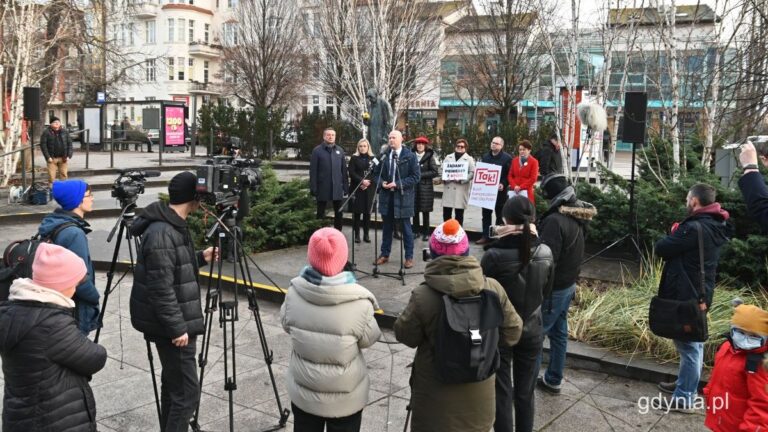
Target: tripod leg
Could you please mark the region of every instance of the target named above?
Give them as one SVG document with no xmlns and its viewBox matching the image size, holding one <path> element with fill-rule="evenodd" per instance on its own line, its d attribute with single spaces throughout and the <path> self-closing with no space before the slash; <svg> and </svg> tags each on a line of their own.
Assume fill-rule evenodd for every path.
<svg viewBox="0 0 768 432">
<path fill-rule="evenodd" d="M 124 221 L 121 221 L 111 263 L 107 275 L 107 284 L 105 288 L 103 301 L 101 310 L 99 314 L 98 323 L 96 333 L 93 342 L 98 343 L 101 329 L 103 325 L 103 320 L 112 286 L 113 281 L 122 238 L 125 231 L 125 225 Z"/>
<path fill-rule="evenodd" d="M 244 268 L 244 276 L 246 280 L 245 288 L 247 293 L 249 308 L 252 312 L 256 324 L 260 342 L 265 362 L 266 363 L 279 413 L 279 429 L 285 426 L 290 415 L 290 410 L 283 408 L 272 367 L 273 359 L 273 352 L 269 349 L 261 317 L 253 283 L 252 275 L 249 267 L 244 262 L 244 257 L 241 256 L 241 264 Z"/>
<path fill-rule="evenodd" d="M 228 392 L 229 398 L 229 416 L 230 432 L 234 431 L 233 404 L 233 393 L 237 388 L 236 380 L 235 353 L 235 334 L 234 323 L 238 320 L 237 313 L 237 302 L 229 301 L 220 303 L 220 323 L 223 329 L 224 368 L 225 382 L 224 389 Z M 229 354 L 230 346 L 232 351 L 232 373 L 229 372 Z M 230 331 L 228 332 L 228 326 Z"/>
<path fill-rule="evenodd" d="M 209 268 L 209 277 L 206 295 L 204 326 L 203 338 L 201 344 L 201 351 L 198 356 L 198 365 L 200 369 L 199 382 L 201 394 L 203 387 L 204 377 L 209 351 L 212 325 L 213 321 L 213 313 L 217 310 L 221 277 L 221 269 L 222 263 L 219 259 L 218 266 L 218 275 L 216 288 L 212 290 L 214 267 L 215 260 L 211 260 Z M 199 420 L 200 403 L 198 400 L 198 405 L 195 411 L 194 417 L 190 423 L 192 430 L 196 432 L 200 431 Z M 217 247 L 221 247 L 220 242 L 217 242 Z"/>
<path fill-rule="evenodd" d="M 402 224 L 401 230 L 402 232 L 402 239 L 400 242 L 400 268 L 398 273 L 400 277 L 402 285 L 405 286 L 405 280 L 404 257 L 404 253 L 405 231 L 404 229 L 405 225 L 401 219 L 400 224 Z"/>
<path fill-rule="evenodd" d="M 163 430 L 164 426 L 162 423 L 162 418 L 161 411 L 160 402 L 157 385 L 152 352 L 151 347 L 150 341 L 146 340 L 147 353 L 150 367 L 150 371 L 152 379 L 154 393 L 159 424 L 160 424 L 160 430 Z"/>
</svg>

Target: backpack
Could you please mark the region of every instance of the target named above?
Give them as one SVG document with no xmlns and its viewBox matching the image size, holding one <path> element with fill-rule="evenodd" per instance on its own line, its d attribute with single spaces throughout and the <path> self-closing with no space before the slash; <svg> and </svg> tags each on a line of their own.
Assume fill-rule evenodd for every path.
<svg viewBox="0 0 768 432">
<path fill-rule="evenodd" d="M 69 227 L 78 225 L 73 222 L 64 222 L 53 229 L 47 236 L 41 237 L 39 233 L 29 239 L 12 241 L 5 249 L 0 264 L 0 301 L 4 301 L 8 300 L 10 287 L 14 280 L 18 278 L 31 278 L 32 274 L 32 262 L 37 248 L 40 243 L 53 243 L 61 231 Z"/>
<path fill-rule="evenodd" d="M 500 364 L 498 345 L 499 341 L 499 327 L 503 322 L 503 312 L 498 294 L 484 288 L 478 296 L 455 298 L 446 294 L 442 295 L 443 308 L 439 318 L 435 346 L 435 362 L 440 381 L 447 384 L 455 384 L 484 381 L 497 371 Z"/>
</svg>

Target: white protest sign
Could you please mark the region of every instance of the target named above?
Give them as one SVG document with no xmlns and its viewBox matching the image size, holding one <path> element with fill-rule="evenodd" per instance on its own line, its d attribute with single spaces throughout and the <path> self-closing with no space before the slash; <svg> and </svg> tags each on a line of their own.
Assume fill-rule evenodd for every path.
<svg viewBox="0 0 768 432">
<path fill-rule="evenodd" d="M 443 169 L 442 180 L 447 181 L 467 181 L 469 174 L 469 162 L 466 160 L 455 162 L 443 162 Z"/>
<path fill-rule="evenodd" d="M 488 209 L 494 209 L 496 204 L 497 196 L 499 191 L 498 187 L 501 179 L 501 166 L 481 162 L 477 162 L 475 172 L 470 193 L 468 204 L 471 205 Z"/>
</svg>

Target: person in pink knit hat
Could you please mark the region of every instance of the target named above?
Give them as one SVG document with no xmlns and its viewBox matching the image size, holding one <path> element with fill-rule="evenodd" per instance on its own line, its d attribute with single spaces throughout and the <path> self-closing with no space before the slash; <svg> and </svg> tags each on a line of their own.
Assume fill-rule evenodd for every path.
<svg viewBox="0 0 768 432">
<path fill-rule="evenodd" d="M 2 422 L 4 431 L 38 431 L 45 430 L 96 431 L 96 416 L 95 399 L 88 383 L 92 375 L 104 367 L 106 360 L 106 349 L 88 339 L 78 328 L 74 316 L 75 303 L 72 298 L 78 285 L 87 275 L 86 263 L 74 253 L 62 247 L 48 243 L 41 243 L 35 251 L 31 278 L 21 278 L 14 280 L 10 288 L 9 301 L 0 304 L 0 355 L 2 359 L 4 387 Z"/>
<path fill-rule="evenodd" d="M 492 428 L 495 417 L 495 374 L 478 381 L 470 382 L 446 382 L 441 378 L 435 353 L 437 335 L 446 295 L 456 300 L 479 296 L 486 290 L 492 292 L 483 294 L 488 297 L 497 297 L 503 318 L 498 330 L 499 345 L 507 347 L 515 345 L 520 338 L 522 331 L 522 321 L 502 287 L 496 280 L 484 276 L 480 263 L 475 257 L 469 255 L 469 243 L 466 233 L 456 219 L 449 219 L 435 229 L 430 239 L 429 248 L 433 259 L 426 265 L 424 282 L 414 289 L 407 305 L 396 321 L 394 327 L 396 340 L 416 350 L 411 380 L 412 431 L 471 432 L 487 432 Z"/>
<path fill-rule="evenodd" d="M 356 432 L 360 430 L 362 411 L 368 401 L 369 381 L 366 364 L 361 350 L 374 344 L 381 334 L 373 312 L 379 308 L 373 293 L 356 283 L 354 273 L 342 270 L 347 262 L 348 246 L 342 232 L 332 228 L 321 228 L 310 237 L 308 248 L 308 265 L 292 280 L 280 313 L 282 326 L 291 336 L 293 350 L 287 375 L 287 388 L 292 404 L 295 431 L 322 432 L 327 425 L 329 430 Z"/>
</svg>

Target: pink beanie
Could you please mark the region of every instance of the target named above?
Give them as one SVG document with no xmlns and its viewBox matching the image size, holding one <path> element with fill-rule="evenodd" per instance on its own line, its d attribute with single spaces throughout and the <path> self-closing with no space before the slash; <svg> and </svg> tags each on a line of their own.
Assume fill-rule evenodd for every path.
<svg viewBox="0 0 768 432">
<path fill-rule="evenodd" d="M 469 248 L 469 243 L 467 235 L 457 220 L 453 219 L 449 219 L 435 229 L 430 239 L 429 243 L 430 251 L 433 257 L 449 255 L 463 256 L 468 254 Z"/>
<path fill-rule="evenodd" d="M 38 245 L 32 267 L 32 279 L 34 283 L 43 287 L 57 291 L 63 292 L 77 286 L 83 279 L 87 273 L 87 269 L 83 260 L 76 254 L 60 246 L 43 242 Z"/>
<path fill-rule="evenodd" d="M 348 256 L 348 247 L 346 239 L 341 232 L 333 228 L 326 227 L 318 230 L 310 237 L 308 248 L 308 261 L 311 266 L 325 276 L 332 276 L 336 275 L 342 271 L 347 262 Z"/>
</svg>

